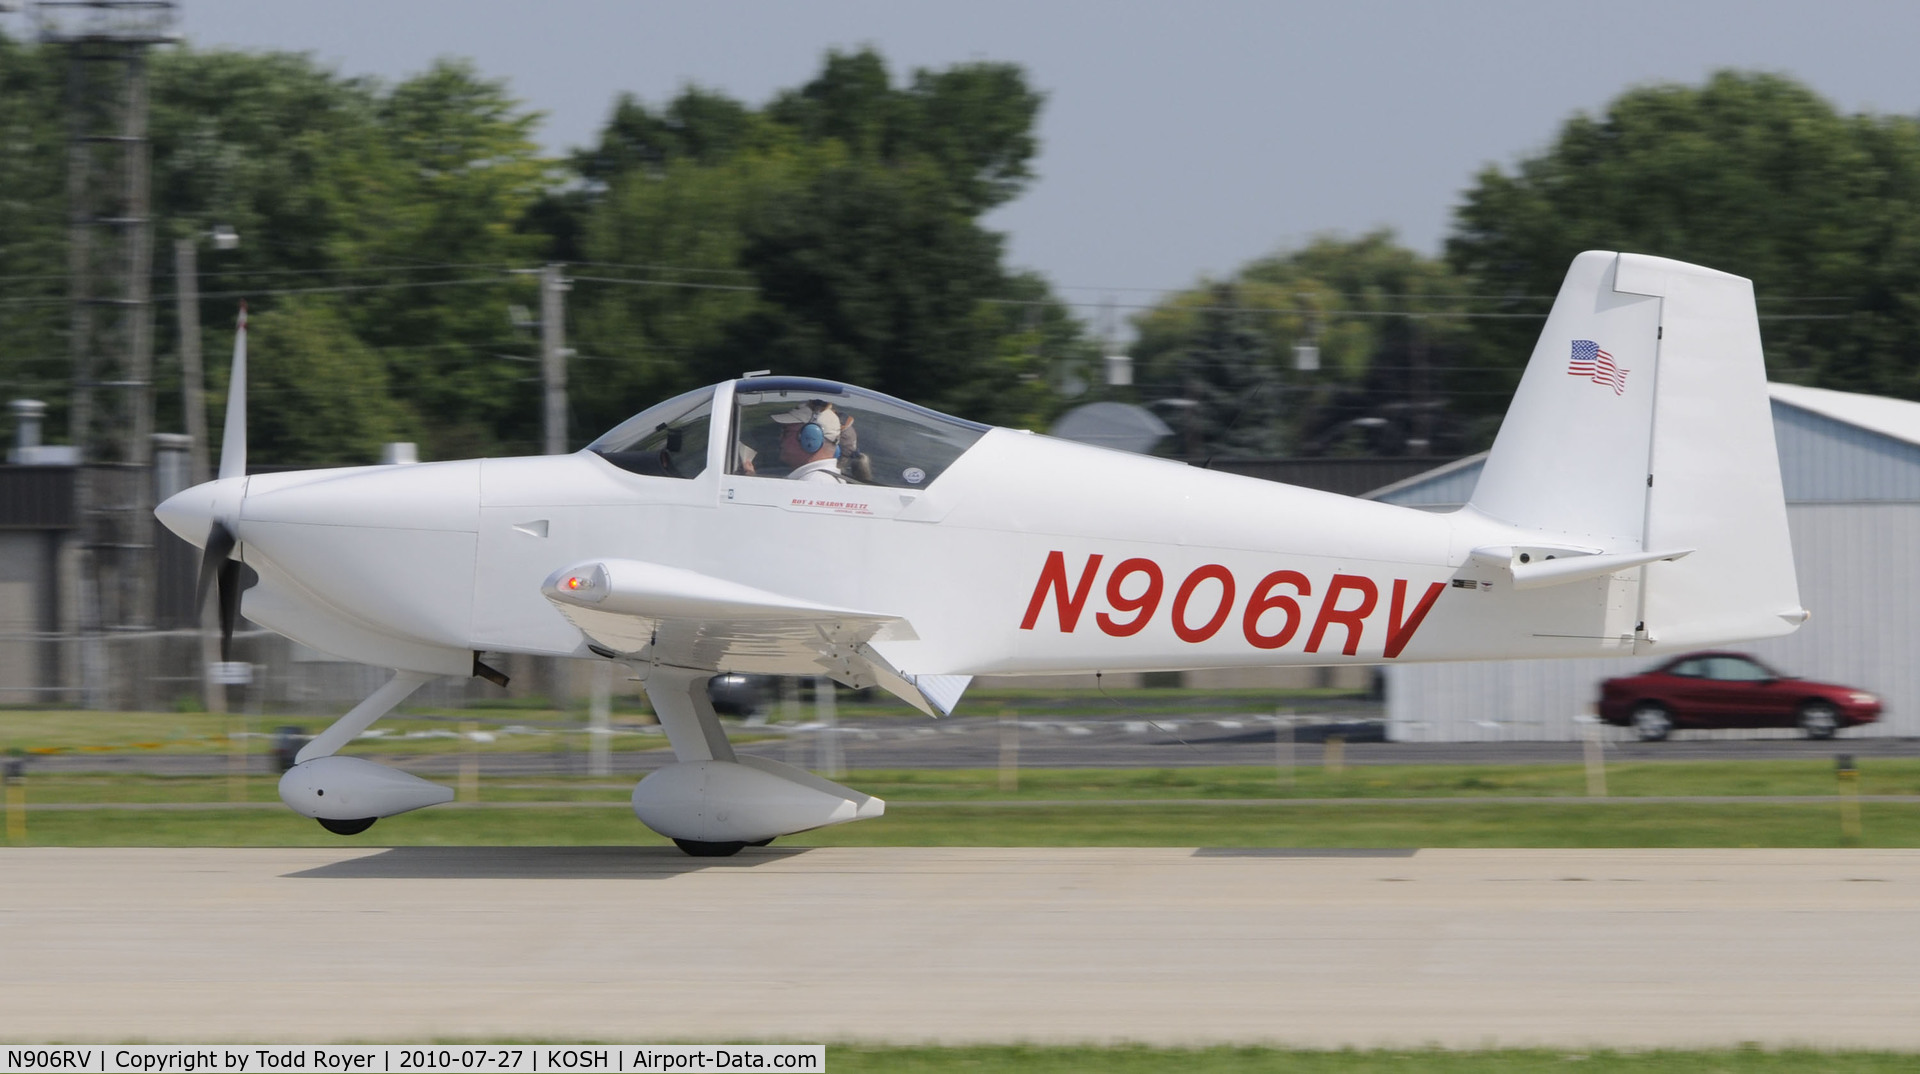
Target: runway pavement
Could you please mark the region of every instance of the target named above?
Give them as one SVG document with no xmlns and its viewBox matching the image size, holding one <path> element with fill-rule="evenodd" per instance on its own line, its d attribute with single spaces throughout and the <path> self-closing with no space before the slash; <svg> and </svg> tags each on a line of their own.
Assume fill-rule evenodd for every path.
<svg viewBox="0 0 1920 1074">
<path fill-rule="evenodd" d="M 770 848 L 719 861 L 688 859 L 664 848 L 182 849 L 0 849 L 0 1037 L 10 1041 L 405 1041 L 430 1038 L 734 1042 L 749 1040 L 1279 1042 L 1298 1045 L 1809 1045 L 1920 1049 L 1920 850 L 1525 850 L 1333 851 L 1164 849 Z"/>
</svg>

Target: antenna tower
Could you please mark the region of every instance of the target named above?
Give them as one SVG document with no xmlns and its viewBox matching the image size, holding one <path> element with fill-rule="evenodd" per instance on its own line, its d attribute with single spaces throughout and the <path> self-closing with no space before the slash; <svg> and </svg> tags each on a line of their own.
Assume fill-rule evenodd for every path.
<svg viewBox="0 0 1920 1074">
<path fill-rule="evenodd" d="M 148 700 L 150 677 L 131 659 L 111 668 L 107 635 L 149 629 L 153 619 L 153 530 L 150 438 L 153 428 L 150 167 L 147 52 L 152 45 L 175 41 L 176 4 L 168 0 L 42 0 L 31 8 L 40 41 L 67 51 L 69 254 L 73 378 L 70 436 L 82 455 L 76 495 L 81 527 L 81 589 L 82 673 L 88 707 Z"/>
</svg>

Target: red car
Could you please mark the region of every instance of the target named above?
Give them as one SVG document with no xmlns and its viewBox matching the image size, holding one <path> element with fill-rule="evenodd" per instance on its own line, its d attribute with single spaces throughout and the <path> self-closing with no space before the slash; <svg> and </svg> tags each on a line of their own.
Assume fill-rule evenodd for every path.
<svg viewBox="0 0 1920 1074">
<path fill-rule="evenodd" d="M 1728 652 L 1700 652 L 1680 656 L 1646 673 L 1603 681 L 1598 713 L 1605 723 L 1633 727 L 1642 741 L 1662 741 L 1676 728 L 1742 728 L 1798 726 L 1812 739 L 1829 739 L 1841 728 L 1877 721 L 1883 707 L 1875 694 L 1846 686 L 1814 682 L 1782 674 L 1748 655 Z"/>
</svg>

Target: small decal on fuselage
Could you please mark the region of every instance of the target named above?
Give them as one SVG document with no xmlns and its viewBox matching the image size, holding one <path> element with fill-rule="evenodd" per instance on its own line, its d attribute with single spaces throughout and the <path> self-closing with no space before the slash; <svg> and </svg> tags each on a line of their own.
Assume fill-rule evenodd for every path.
<svg viewBox="0 0 1920 1074">
<path fill-rule="evenodd" d="M 845 500 L 797 496 L 791 499 L 788 505 L 790 509 L 840 514 L 861 515 L 874 515 L 872 504 L 855 500 Z"/>
<path fill-rule="evenodd" d="M 1395 659 L 1404 650 L 1447 584 L 1434 581 L 1414 600 L 1408 579 L 1392 578 L 1385 585 L 1366 575 L 1334 573 L 1318 584 L 1298 570 L 1274 570 L 1245 587 L 1224 564 L 1205 564 L 1190 571 L 1165 601 L 1168 579 L 1159 562 L 1142 556 L 1124 559 L 1112 567 L 1101 590 L 1105 608 L 1087 616 L 1105 556 L 1089 554 L 1075 577 L 1070 575 L 1064 551 L 1049 551 L 1020 624 L 1022 631 L 1056 627 L 1063 634 L 1077 633 L 1084 621 L 1110 637 L 1130 637 L 1145 629 L 1165 603 L 1173 634 L 1186 643 L 1199 644 L 1225 632 L 1260 650 L 1279 650 L 1296 641 L 1309 616 L 1301 601 L 1322 593 L 1300 651 L 1318 654 L 1331 640 L 1342 655 L 1356 656 L 1370 619 L 1379 607 L 1383 588 L 1390 594 L 1382 656 Z M 1055 615 L 1043 615 L 1050 602 Z"/>
</svg>

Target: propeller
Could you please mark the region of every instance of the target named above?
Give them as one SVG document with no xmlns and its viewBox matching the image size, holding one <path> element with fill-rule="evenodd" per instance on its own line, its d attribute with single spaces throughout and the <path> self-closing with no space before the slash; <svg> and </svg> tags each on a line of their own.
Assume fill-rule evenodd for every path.
<svg viewBox="0 0 1920 1074">
<path fill-rule="evenodd" d="M 203 609 L 210 591 L 217 582 L 221 633 L 220 650 L 223 663 L 231 659 L 231 641 L 239 617 L 243 563 L 232 557 L 238 546 L 239 497 L 232 501 L 232 518 L 214 517 L 205 543 L 196 586 L 196 613 Z M 246 306 L 243 300 L 239 312 L 225 418 L 219 480 L 246 476 Z"/>
<path fill-rule="evenodd" d="M 237 535 L 222 522 L 216 519 L 212 524 L 204 550 L 199 572 L 195 604 L 196 612 L 204 608 L 209 591 L 217 581 L 220 601 L 219 608 L 221 631 L 221 658 L 223 662 L 230 660 L 231 639 L 237 622 L 241 590 L 240 579 L 242 564 L 237 560 L 229 558 L 238 544 Z"/>
</svg>

